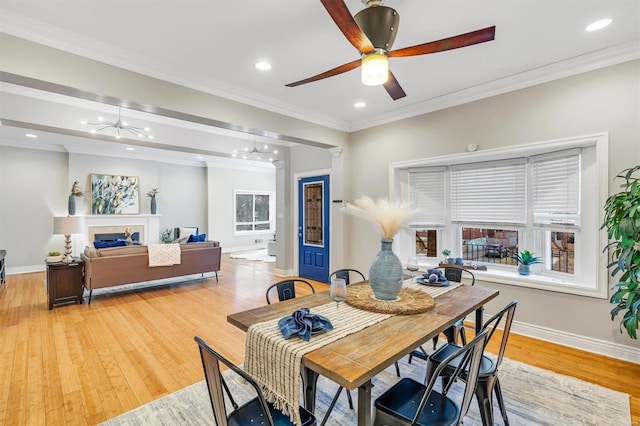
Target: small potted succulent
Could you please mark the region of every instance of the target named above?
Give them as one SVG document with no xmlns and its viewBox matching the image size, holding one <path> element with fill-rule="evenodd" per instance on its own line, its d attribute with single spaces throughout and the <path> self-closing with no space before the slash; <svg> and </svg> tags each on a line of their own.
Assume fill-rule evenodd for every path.
<svg viewBox="0 0 640 426">
<path fill-rule="evenodd" d="M 61 253 L 56 251 L 52 251 L 47 253 L 46 262 L 52 263 L 57 262 L 61 262 L 63 258 L 64 257 L 60 254 Z"/>
<path fill-rule="evenodd" d="M 519 264 L 518 271 L 519 275 L 530 275 L 530 265 L 538 263 L 542 263 L 542 260 L 529 251 L 525 250 L 518 255 L 513 255 L 511 258 Z"/>
<path fill-rule="evenodd" d="M 455 260 L 455 259 L 450 257 L 451 253 L 452 252 L 448 249 L 443 249 L 441 253 L 442 253 L 444 257 L 443 262 L 449 264 L 454 264 Z"/>
</svg>

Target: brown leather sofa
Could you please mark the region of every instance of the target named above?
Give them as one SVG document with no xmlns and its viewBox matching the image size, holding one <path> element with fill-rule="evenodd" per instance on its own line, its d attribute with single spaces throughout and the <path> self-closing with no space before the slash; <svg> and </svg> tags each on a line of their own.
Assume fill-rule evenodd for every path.
<svg viewBox="0 0 640 426">
<path fill-rule="evenodd" d="M 84 281 L 85 289 L 89 291 L 89 304 L 93 289 L 181 276 L 209 272 L 215 272 L 217 281 L 220 268 L 221 250 L 218 241 L 206 241 L 180 244 L 181 252 L 180 265 L 149 267 L 148 252 L 146 246 L 135 245 L 123 247 L 116 247 L 97 249 L 86 247 L 81 256 L 84 263 L 85 274 Z"/>
</svg>

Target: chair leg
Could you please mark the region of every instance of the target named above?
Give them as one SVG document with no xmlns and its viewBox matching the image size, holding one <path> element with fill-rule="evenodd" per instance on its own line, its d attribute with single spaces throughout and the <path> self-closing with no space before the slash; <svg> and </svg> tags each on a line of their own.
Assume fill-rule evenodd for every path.
<svg viewBox="0 0 640 426">
<path fill-rule="evenodd" d="M 455 327 L 450 327 L 443 331 L 443 332 L 447 338 L 447 342 L 451 344 L 456 344 L 457 338 L 457 333 Z"/>
<path fill-rule="evenodd" d="M 399 366 L 397 362 L 395 362 L 395 366 L 397 377 L 401 377 Z"/>
<path fill-rule="evenodd" d="M 320 424 L 320 426 L 324 426 L 337 401 L 344 387 L 340 386 L 337 391 L 330 404 Z M 353 408 L 349 392 L 346 393 L 349 395 L 349 399 L 351 403 L 351 408 Z"/>
<path fill-rule="evenodd" d="M 464 326 L 461 326 L 461 327 L 459 331 L 460 339 L 461 337 L 462 346 L 464 346 L 467 344 L 466 333 Z"/>
<path fill-rule="evenodd" d="M 505 406 L 501 390 L 499 379 L 496 379 L 495 386 L 494 384 L 494 389 L 497 400 L 499 407 L 504 423 L 505 426 L 509 426 L 509 423 L 507 415 L 506 406 Z"/>
<path fill-rule="evenodd" d="M 439 339 L 439 335 L 436 335 L 433 339 L 433 349 L 435 350 Z"/>
<path fill-rule="evenodd" d="M 493 426 L 494 422 L 492 400 L 493 390 L 497 376 L 490 376 L 479 380 L 475 391 L 475 393 L 478 403 L 483 425 L 486 426 Z"/>
<path fill-rule="evenodd" d="M 346 390 L 347 397 L 350 409 L 354 409 L 354 407 L 352 397 L 350 391 Z"/>
</svg>

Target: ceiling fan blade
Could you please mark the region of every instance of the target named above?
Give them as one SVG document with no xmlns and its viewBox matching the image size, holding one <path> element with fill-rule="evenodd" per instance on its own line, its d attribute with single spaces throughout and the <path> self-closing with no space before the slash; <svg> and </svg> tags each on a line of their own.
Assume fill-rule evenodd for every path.
<svg viewBox="0 0 640 426">
<path fill-rule="evenodd" d="M 384 83 L 384 87 L 387 92 L 392 98 L 393 100 L 397 100 L 406 96 L 406 94 L 395 77 L 391 71 L 389 71 L 389 76 L 388 81 Z"/>
<path fill-rule="evenodd" d="M 317 75 L 306 79 L 291 83 L 285 85 L 288 87 L 295 87 L 304 84 L 316 81 L 337 75 L 354 69 L 359 67 L 361 63 L 360 59 L 347 63 L 342 65 Z"/>
<path fill-rule="evenodd" d="M 357 24 L 343 0 L 321 0 L 321 2 L 331 17 L 350 43 L 361 53 L 368 53 L 373 51 L 374 47 L 368 38 Z"/>
<path fill-rule="evenodd" d="M 422 55 L 460 48 L 489 41 L 494 40 L 495 36 L 495 25 L 479 30 L 439 40 L 391 51 L 386 54 L 390 57 L 402 57 Z"/>
</svg>

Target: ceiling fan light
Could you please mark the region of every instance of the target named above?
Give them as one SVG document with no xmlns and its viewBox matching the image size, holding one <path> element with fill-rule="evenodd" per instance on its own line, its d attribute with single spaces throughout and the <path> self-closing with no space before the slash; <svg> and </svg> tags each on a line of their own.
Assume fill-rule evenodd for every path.
<svg viewBox="0 0 640 426">
<path fill-rule="evenodd" d="M 366 55 L 363 55 L 361 66 L 361 72 L 362 70 L 361 79 L 363 84 L 369 86 L 375 86 L 384 84 L 388 79 L 389 72 L 387 56 L 384 53 L 377 52 Z"/>
</svg>

